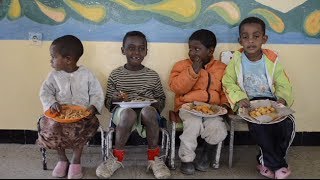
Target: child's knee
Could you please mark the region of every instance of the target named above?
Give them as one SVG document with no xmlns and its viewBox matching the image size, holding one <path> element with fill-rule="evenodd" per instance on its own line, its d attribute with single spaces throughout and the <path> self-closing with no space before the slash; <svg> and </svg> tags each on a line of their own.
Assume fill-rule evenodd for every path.
<svg viewBox="0 0 320 180">
<path fill-rule="evenodd" d="M 117 125 L 119 126 L 128 127 L 126 126 L 131 126 L 136 122 L 137 118 L 136 112 L 132 109 L 128 108 L 128 109 L 123 110 L 120 115 L 120 123 Z"/>
<path fill-rule="evenodd" d="M 158 114 L 156 109 L 155 108 L 151 106 L 146 106 L 148 107 L 144 107 L 141 111 L 141 113 L 142 117 L 146 117 L 148 119 L 157 117 L 157 113 Z"/>
<path fill-rule="evenodd" d="M 207 143 L 212 144 L 217 144 L 225 139 L 227 135 L 227 129 L 225 123 L 221 121 L 217 120 L 213 120 L 211 123 L 206 126 L 202 134 L 201 133 L 201 137 L 205 139 Z"/>
</svg>

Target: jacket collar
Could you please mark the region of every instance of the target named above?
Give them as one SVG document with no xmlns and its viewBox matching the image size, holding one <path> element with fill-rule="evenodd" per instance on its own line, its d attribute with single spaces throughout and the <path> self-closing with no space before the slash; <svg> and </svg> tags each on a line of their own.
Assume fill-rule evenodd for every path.
<svg viewBox="0 0 320 180">
<path fill-rule="evenodd" d="M 278 56 L 275 52 L 269 49 L 262 49 L 263 54 L 270 60 L 273 62 L 275 62 Z M 241 47 L 238 51 L 241 53 L 244 51 L 243 47 L 242 49 Z"/>
</svg>

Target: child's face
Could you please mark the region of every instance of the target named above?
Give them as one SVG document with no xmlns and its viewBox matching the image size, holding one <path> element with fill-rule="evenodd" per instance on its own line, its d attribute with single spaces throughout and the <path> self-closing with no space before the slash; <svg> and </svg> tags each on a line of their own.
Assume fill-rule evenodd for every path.
<svg viewBox="0 0 320 180">
<path fill-rule="evenodd" d="M 53 68 L 58 71 L 63 70 L 65 70 L 67 66 L 67 62 L 66 58 L 62 57 L 57 51 L 55 45 L 51 45 L 50 48 L 50 52 L 51 58 L 50 62 L 52 67 Z"/>
<path fill-rule="evenodd" d="M 244 24 L 241 28 L 239 40 L 239 42 L 243 47 L 246 54 L 250 55 L 254 55 L 261 54 L 261 49 L 263 43 L 264 45 L 267 41 L 269 36 L 265 35 L 264 36 L 263 30 L 260 24 L 254 23 L 247 23 L 249 24 Z"/>
<path fill-rule="evenodd" d="M 144 38 L 137 36 L 129 36 L 126 40 L 122 48 L 121 48 L 123 56 L 124 55 L 126 55 L 127 61 L 128 64 L 133 67 L 139 67 L 147 54 L 147 43 Z"/>
<path fill-rule="evenodd" d="M 196 40 L 192 40 L 188 42 L 189 46 L 189 52 L 188 54 L 191 60 L 194 61 L 198 58 L 202 59 L 201 60 L 204 64 L 208 63 L 211 59 L 214 51 L 214 48 L 208 48 L 201 43 L 200 41 Z"/>
</svg>

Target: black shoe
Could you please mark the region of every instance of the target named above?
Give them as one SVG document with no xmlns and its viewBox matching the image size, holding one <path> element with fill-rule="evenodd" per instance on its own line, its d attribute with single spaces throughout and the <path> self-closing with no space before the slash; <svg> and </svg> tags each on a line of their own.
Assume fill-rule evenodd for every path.
<svg viewBox="0 0 320 180">
<path fill-rule="evenodd" d="M 195 167 L 196 170 L 200 171 L 205 172 L 209 169 L 210 165 L 210 161 L 204 161 L 198 160 L 200 161 L 196 162 Z"/>
<path fill-rule="evenodd" d="M 205 142 L 203 143 L 205 143 L 203 149 L 203 150 L 199 159 L 196 163 L 195 165 L 195 169 L 204 172 L 208 170 L 210 166 L 210 162 L 213 160 L 213 156 L 216 145 L 211 145 Z"/>
<path fill-rule="evenodd" d="M 192 175 L 195 173 L 195 169 L 193 163 L 194 162 L 181 162 L 181 164 L 180 169 L 183 174 Z"/>
</svg>

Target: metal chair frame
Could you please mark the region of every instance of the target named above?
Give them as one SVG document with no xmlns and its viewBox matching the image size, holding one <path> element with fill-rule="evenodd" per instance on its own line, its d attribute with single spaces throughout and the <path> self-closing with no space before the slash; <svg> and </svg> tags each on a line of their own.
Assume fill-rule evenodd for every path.
<svg viewBox="0 0 320 180">
<path fill-rule="evenodd" d="M 233 164 L 233 160 L 234 144 L 234 133 L 236 124 L 238 124 L 243 123 L 241 124 L 246 124 L 246 121 L 241 118 L 240 116 L 232 114 L 228 114 L 227 117 L 229 122 L 230 130 L 229 150 L 229 168 L 231 168 Z M 233 56 L 234 51 L 223 51 L 222 53 L 221 51 L 220 59 L 224 64 L 228 65 Z"/>
<path fill-rule="evenodd" d="M 227 116 L 229 120 L 230 129 L 230 133 L 229 148 L 229 157 L 228 161 L 229 165 L 229 168 L 231 168 L 233 164 L 233 160 L 234 144 L 234 135 L 236 124 L 246 124 L 247 127 L 247 122 L 244 120 L 239 116 L 238 115 L 228 114 Z"/>
<path fill-rule="evenodd" d="M 176 169 L 175 162 L 175 141 L 176 131 L 180 129 L 175 128 L 177 127 L 177 123 L 182 123 L 182 122 L 179 116 L 176 112 L 172 111 L 169 111 L 169 119 L 171 122 L 171 147 L 169 165 L 170 169 Z M 218 169 L 220 165 L 220 158 L 223 141 L 217 144 L 216 154 L 214 162 L 212 165 L 213 168 Z"/>
<path fill-rule="evenodd" d="M 102 157 L 104 161 L 109 157 L 111 149 L 112 149 L 113 134 L 115 130 L 116 127 L 113 125 L 112 120 L 113 116 L 111 113 L 111 117 L 109 123 L 109 127 L 107 131 L 101 131 L 104 133 L 101 135 L 101 139 Z M 166 163 L 168 158 L 170 143 L 170 137 L 169 133 L 166 129 L 165 127 L 160 127 L 161 135 L 162 135 L 161 144 L 161 149 L 165 149 L 165 157 Z"/>
</svg>

